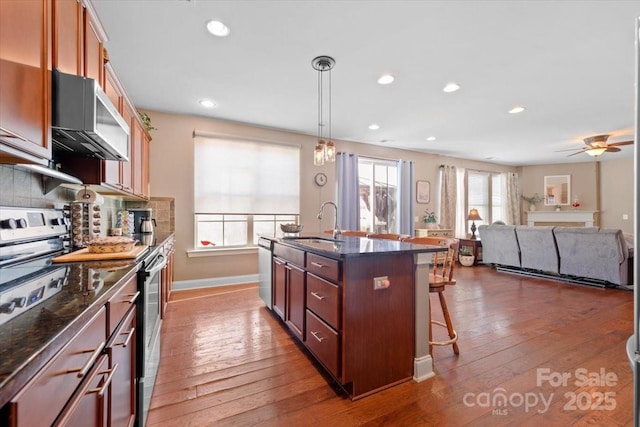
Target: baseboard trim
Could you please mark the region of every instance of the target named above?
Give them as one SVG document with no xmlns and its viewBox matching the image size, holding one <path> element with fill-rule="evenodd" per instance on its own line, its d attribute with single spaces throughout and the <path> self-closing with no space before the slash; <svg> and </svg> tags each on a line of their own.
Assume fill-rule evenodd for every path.
<svg viewBox="0 0 640 427">
<path fill-rule="evenodd" d="M 251 283 L 258 283 L 258 274 L 253 274 L 251 275 L 232 276 L 226 277 L 201 279 L 178 281 L 174 281 L 172 290 L 182 290 L 206 288 Z"/>
<path fill-rule="evenodd" d="M 419 358 L 414 358 L 414 373 L 413 380 L 416 382 L 421 382 L 435 376 L 435 374 L 433 371 L 433 360 L 430 354 Z"/>
</svg>

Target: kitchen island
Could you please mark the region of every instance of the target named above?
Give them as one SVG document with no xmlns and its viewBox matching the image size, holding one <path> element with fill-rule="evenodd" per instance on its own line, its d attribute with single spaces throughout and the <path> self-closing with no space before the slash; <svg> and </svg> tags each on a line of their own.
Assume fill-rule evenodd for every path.
<svg viewBox="0 0 640 427">
<path fill-rule="evenodd" d="M 432 252 L 445 251 L 442 247 L 411 244 L 398 241 L 341 236 L 336 239 L 319 235 L 302 235 L 293 237 L 273 238 L 272 287 L 272 310 L 345 391 L 354 400 L 411 379 L 419 381 L 433 376 L 431 357 L 428 350 L 429 333 L 428 276 Z"/>
</svg>

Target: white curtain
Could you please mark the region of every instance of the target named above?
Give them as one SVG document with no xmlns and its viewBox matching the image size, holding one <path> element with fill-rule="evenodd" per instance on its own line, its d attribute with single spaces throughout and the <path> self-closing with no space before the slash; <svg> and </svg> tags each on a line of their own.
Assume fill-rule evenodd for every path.
<svg viewBox="0 0 640 427">
<path fill-rule="evenodd" d="M 338 152 L 336 158 L 336 188 L 338 211 L 338 223 L 341 228 L 345 230 L 360 230 L 359 217 L 360 217 L 359 196 L 358 159 L 357 155 L 350 153 Z"/>
<path fill-rule="evenodd" d="M 457 191 L 456 196 L 456 205 L 458 208 L 455 214 L 455 229 L 454 227 L 455 236 L 466 238 L 467 231 L 466 226 L 465 197 L 465 177 L 466 171 L 463 167 L 456 170 L 456 187 Z"/>
<path fill-rule="evenodd" d="M 505 206 L 505 213 L 504 217 L 507 224 L 516 225 L 520 225 L 520 203 L 519 178 L 517 173 L 504 173 L 504 180 L 506 184 L 506 189 L 505 193 L 506 195 Z"/>
<path fill-rule="evenodd" d="M 413 183 L 414 169 L 414 165 L 412 161 L 399 160 L 398 163 L 398 203 L 397 207 L 398 233 L 403 234 L 414 235 L 414 187 Z"/>
<path fill-rule="evenodd" d="M 457 194 L 456 173 L 456 167 L 454 166 L 442 165 L 440 171 L 440 193 L 439 197 L 440 201 L 440 209 L 439 216 L 440 228 L 449 229 L 455 228 Z"/>
</svg>

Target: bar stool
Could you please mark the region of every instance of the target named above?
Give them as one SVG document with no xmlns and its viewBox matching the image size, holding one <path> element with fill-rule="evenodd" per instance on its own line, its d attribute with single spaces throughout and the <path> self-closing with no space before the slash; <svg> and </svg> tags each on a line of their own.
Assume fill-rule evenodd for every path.
<svg viewBox="0 0 640 427">
<path fill-rule="evenodd" d="M 445 322 L 433 320 L 431 313 L 431 305 L 429 300 L 430 308 L 430 331 L 429 351 L 432 355 L 432 349 L 434 345 L 439 346 L 444 346 L 451 345 L 455 354 L 459 355 L 459 349 L 457 344 L 458 336 L 453 326 L 444 295 L 444 290 L 447 285 L 455 285 L 456 281 L 453 277 L 454 270 L 456 263 L 456 257 L 459 245 L 459 240 L 452 238 L 424 237 L 408 238 L 402 240 L 409 243 L 444 246 L 449 249 L 445 252 L 438 252 L 434 253 L 433 266 L 433 270 L 429 275 L 429 292 L 438 294 L 439 299 Z M 445 341 L 434 341 L 432 324 L 446 328 L 450 339 Z"/>
<path fill-rule="evenodd" d="M 400 240 L 411 237 L 408 235 L 392 233 L 370 233 L 366 235 L 368 236 L 366 237 L 371 238 L 393 240 Z"/>
</svg>

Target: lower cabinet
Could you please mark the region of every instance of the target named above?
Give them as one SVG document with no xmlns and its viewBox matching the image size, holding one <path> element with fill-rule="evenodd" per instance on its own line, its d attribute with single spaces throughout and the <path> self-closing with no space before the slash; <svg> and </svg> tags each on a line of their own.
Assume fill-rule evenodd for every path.
<svg viewBox="0 0 640 427">
<path fill-rule="evenodd" d="M 135 308 L 131 308 L 126 317 L 112 336 L 107 347 L 107 353 L 109 357 L 109 367 L 113 372 L 112 388 L 108 408 L 108 427 L 127 427 L 132 426 L 135 420 L 136 384 L 136 312 Z"/>
<path fill-rule="evenodd" d="M 293 265 L 286 265 L 287 278 L 286 299 L 287 303 L 287 307 L 285 311 L 285 321 L 295 335 L 300 339 L 304 341 L 305 310 L 305 271 Z"/>
<path fill-rule="evenodd" d="M 273 280 L 274 311 L 307 349 L 353 399 L 357 399 L 412 378 L 414 361 L 414 314 L 413 253 L 383 254 L 334 258 L 310 251 L 301 250 L 279 243 L 274 243 Z M 373 278 L 386 277 L 391 285 L 385 288 L 375 288 Z"/>
<path fill-rule="evenodd" d="M 134 273 L 85 324 L 53 358 L 3 407 L 0 425 L 11 427 L 54 426 L 76 426 L 89 427 L 93 426 L 130 427 L 134 425 L 136 416 L 135 404 L 136 400 L 136 306 L 137 302 L 136 277 Z"/>
</svg>

